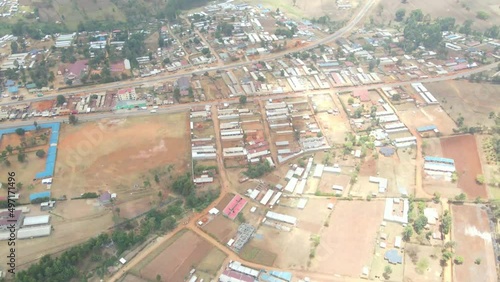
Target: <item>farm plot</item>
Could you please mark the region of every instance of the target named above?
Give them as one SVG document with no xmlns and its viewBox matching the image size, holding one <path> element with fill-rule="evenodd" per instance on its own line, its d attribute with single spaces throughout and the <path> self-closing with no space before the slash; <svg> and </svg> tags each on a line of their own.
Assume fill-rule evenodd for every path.
<svg viewBox="0 0 500 282">
<path fill-rule="evenodd" d="M 205 225 L 201 228 L 206 232 L 214 236 L 217 240 L 223 244 L 227 243 L 236 233 L 238 226 L 236 222 L 231 220 L 227 218 L 222 215 L 218 215 L 210 221 Z"/>
<path fill-rule="evenodd" d="M 189 271 L 193 268 L 197 268 L 213 277 L 222 264 L 226 256 L 202 238 L 191 231 L 183 230 L 162 245 L 143 261 L 138 264 L 132 271 L 135 275 L 151 280 L 155 280 L 158 273 L 166 281 L 183 281 L 189 275 Z"/>
<path fill-rule="evenodd" d="M 143 183 L 139 178 L 153 169 L 170 164 L 174 164 L 174 171 L 182 172 L 187 166 L 189 154 L 189 131 L 187 114 L 160 115 L 152 117 L 108 120 L 83 124 L 79 126 L 64 126 L 60 138 L 56 171 L 57 181 L 52 185 L 53 194 L 65 194 L 69 196 L 90 191 L 94 192 L 97 186 L 112 190 L 120 195 L 122 199 L 131 193 L 119 194 L 132 188 L 125 186 L 135 182 Z M 130 198 L 136 199 L 138 195 L 134 195 Z M 176 127 L 180 130 L 169 130 Z"/>
<path fill-rule="evenodd" d="M 497 281 L 496 265 L 496 261 L 492 243 L 492 236 L 490 233 L 490 226 L 487 213 L 480 206 L 462 205 L 452 205 L 452 211 L 453 217 L 452 232 L 453 240 L 457 242 L 455 249 L 455 254 L 463 257 L 464 261 L 462 265 L 453 265 L 453 280 L 458 282 L 473 281 Z M 477 259 L 481 260 L 479 264 L 475 263 Z"/>
<path fill-rule="evenodd" d="M 481 185 L 476 182 L 477 175 L 482 174 L 481 164 L 477 150 L 476 140 L 474 135 L 463 135 L 451 137 L 441 139 L 441 144 L 444 157 L 450 158 L 455 160 L 456 171 L 458 179 L 457 183 L 459 188 L 463 190 L 467 195 L 471 199 L 478 197 L 485 199 L 489 198 L 487 192 L 485 185 Z"/>
<path fill-rule="evenodd" d="M 323 273 L 344 275 L 358 278 L 362 271 L 363 267 L 371 265 L 372 258 L 376 240 L 376 234 L 379 226 L 383 219 L 384 205 L 385 201 L 373 201 L 369 202 L 359 201 L 338 201 L 335 206 L 328 225 L 320 233 L 321 241 L 317 249 L 315 258 L 310 268 L 311 270 Z"/>
<path fill-rule="evenodd" d="M 500 85 L 496 85 L 488 83 L 473 83 L 463 80 L 450 80 L 437 83 L 426 84 L 427 89 L 441 102 L 443 107 L 455 121 L 461 115 L 464 119 L 464 124 L 471 126 L 475 126 L 479 124 L 483 126 L 490 126 L 494 125 L 494 119 L 489 119 L 489 113 L 498 111 L 498 93 L 500 93 Z M 492 102 L 497 100 L 497 103 Z"/>
</svg>

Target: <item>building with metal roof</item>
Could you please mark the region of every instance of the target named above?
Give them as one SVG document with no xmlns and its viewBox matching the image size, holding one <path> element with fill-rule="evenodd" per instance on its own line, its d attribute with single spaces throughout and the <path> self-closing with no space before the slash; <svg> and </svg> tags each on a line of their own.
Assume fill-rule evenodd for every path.
<svg viewBox="0 0 500 282">
<path fill-rule="evenodd" d="M 296 225 L 297 221 L 297 218 L 292 216 L 282 214 L 273 212 L 272 211 L 268 211 L 266 214 L 266 218 L 287 223 L 294 225 Z"/>
<path fill-rule="evenodd" d="M 434 125 L 427 125 L 429 126 L 425 126 L 417 127 L 417 131 L 419 132 L 436 131 L 437 129 L 438 128 Z"/>
<path fill-rule="evenodd" d="M 39 215 L 41 216 L 37 216 L 25 217 L 23 223 L 23 227 L 26 226 L 34 226 L 39 225 L 48 224 L 50 220 L 50 215 Z"/>
<path fill-rule="evenodd" d="M 440 157 L 429 156 L 425 156 L 424 159 L 427 162 L 444 163 L 448 164 L 455 165 L 455 163 L 453 159 Z"/>
<path fill-rule="evenodd" d="M 51 233 L 52 228 L 51 225 L 41 225 L 41 226 L 22 228 L 18 231 L 17 236 L 18 239 L 25 239 L 39 237 L 49 236 Z"/>
<path fill-rule="evenodd" d="M 224 270 L 222 274 L 220 275 L 219 280 L 221 282 L 252 282 L 256 281 L 254 278 L 248 275 L 231 270 Z"/>
<path fill-rule="evenodd" d="M 228 267 L 233 270 L 237 272 L 245 274 L 249 276 L 257 278 L 259 275 L 259 271 L 252 268 L 247 267 L 242 265 L 240 262 L 236 261 L 233 261 L 229 263 Z"/>
<path fill-rule="evenodd" d="M 269 272 L 272 276 L 282 279 L 280 280 L 291 281 L 292 279 L 292 274 L 291 272 L 287 272 L 274 270 Z"/>
</svg>

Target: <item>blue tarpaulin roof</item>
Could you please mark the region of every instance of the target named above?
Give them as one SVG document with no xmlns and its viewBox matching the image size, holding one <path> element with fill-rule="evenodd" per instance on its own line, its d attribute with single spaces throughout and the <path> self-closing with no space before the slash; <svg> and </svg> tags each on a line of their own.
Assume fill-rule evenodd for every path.
<svg viewBox="0 0 500 282">
<path fill-rule="evenodd" d="M 44 129 L 49 128 L 51 129 L 51 133 L 49 147 L 47 154 L 45 170 L 36 174 L 34 179 L 41 179 L 51 177 L 53 176 L 55 168 L 55 164 L 57 152 L 57 146 L 60 128 L 60 123 L 48 123 L 46 124 L 40 124 L 39 126 Z M 10 128 L 0 130 L 0 141 L 4 133 L 5 134 L 10 134 L 15 133 L 16 129 L 21 128 L 27 131 L 32 131 L 36 129 L 34 125 L 29 125 L 29 126 Z"/>
<path fill-rule="evenodd" d="M 426 126 L 418 127 L 417 130 L 419 132 L 423 132 L 436 130 L 438 128 L 434 125 L 430 125 Z"/>
<path fill-rule="evenodd" d="M 16 85 L 14 84 L 16 83 L 12 80 L 8 80 L 5 82 L 5 86 L 8 87 Z"/>
<path fill-rule="evenodd" d="M 381 149 L 379 150 L 381 154 L 387 157 L 392 156 L 394 154 L 395 150 L 393 148 L 389 147 L 381 147 L 383 148 L 379 148 Z"/>
<path fill-rule="evenodd" d="M 261 281 L 268 282 L 283 282 L 283 280 L 276 278 L 268 274 L 264 273 L 262 274 L 261 274 L 259 278 L 260 278 Z"/>
<path fill-rule="evenodd" d="M 392 249 L 392 250 L 387 251 L 384 258 L 390 262 L 388 263 L 397 264 L 401 264 L 402 262 L 402 257 L 396 249 Z"/>
<path fill-rule="evenodd" d="M 425 156 L 424 159 L 425 161 L 430 162 L 445 163 L 454 165 L 455 164 L 453 159 L 438 157 L 429 156 Z"/>
<path fill-rule="evenodd" d="M 286 281 L 291 281 L 292 277 L 292 273 L 288 272 L 283 272 L 274 270 L 269 272 L 271 275 L 279 278 Z"/>
<path fill-rule="evenodd" d="M 43 191 L 45 192 L 34 193 L 30 194 L 29 199 L 30 197 L 30 201 L 32 201 L 36 199 L 49 197 L 50 199 L 51 193 L 50 191 Z"/>
</svg>

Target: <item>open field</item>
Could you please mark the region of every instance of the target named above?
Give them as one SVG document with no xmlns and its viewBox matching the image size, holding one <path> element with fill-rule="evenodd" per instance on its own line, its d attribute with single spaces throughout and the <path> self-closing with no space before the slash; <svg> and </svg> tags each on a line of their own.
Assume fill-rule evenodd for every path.
<svg viewBox="0 0 500 282">
<path fill-rule="evenodd" d="M 338 201 L 335 206 L 329 222 L 329 226 L 324 228 L 320 234 L 321 241 L 317 249 L 316 256 L 311 267 L 311 270 L 323 273 L 345 275 L 358 278 L 362 271 L 363 267 L 371 265 L 376 239 L 376 233 L 383 219 L 384 201 L 373 201 L 369 202 L 359 201 Z"/>
<path fill-rule="evenodd" d="M 270 262 L 272 256 L 278 255 L 273 265 L 280 268 L 286 268 L 305 270 L 308 266 L 309 256 L 311 249 L 310 238 L 320 233 L 324 223 L 331 211 L 327 209 L 327 204 L 332 200 L 324 199 L 309 199 L 306 207 L 302 210 L 293 207 L 283 206 L 288 203 L 292 206 L 295 201 L 282 199 L 280 203 L 284 203 L 275 207 L 275 212 L 289 215 L 297 218 L 297 226 L 292 228 L 290 232 L 279 230 L 269 226 L 260 226 L 256 234 L 261 234 L 261 239 L 252 239 L 243 249 L 241 255 L 244 259 L 247 253 L 266 254 L 261 260 L 265 258 Z M 292 227 L 283 223 L 280 224 Z M 250 261 L 256 261 L 255 259 Z"/>
<path fill-rule="evenodd" d="M 173 165 L 173 171 L 182 172 L 187 168 L 189 160 L 189 131 L 187 113 L 181 113 L 172 115 L 161 115 L 138 118 L 106 120 L 98 122 L 87 123 L 76 126 L 63 126 L 62 133 L 59 140 L 57 160 L 55 172 L 57 180 L 52 186 L 53 194 L 73 196 L 85 192 L 108 189 L 118 194 L 118 199 L 125 200 L 129 198 L 136 199 L 145 193 L 154 192 L 150 189 L 141 189 L 144 181 L 148 180 L 154 184 L 153 178 L 149 173 L 155 169 L 164 168 L 168 165 Z M 169 130 L 176 127 L 180 130 Z"/>
<path fill-rule="evenodd" d="M 437 247 L 413 244 L 406 243 L 405 248 L 405 262 L 404 267 L 405 279 L 408 279 L 408 281 L 441 281 L 440 275 L 441 277 L 442 268 L 439 261 L 439 256 L 441 252 L 441 249 Z M 410 250 L 414 250 L 417 254 L 417 263 L 413 263 L 411 258 L 408 254 Z M 419 265 L 425 266 L 426 265 L 429 267 L 425 269 L 419 268 Z"/>
<path fill-rule="evenodd" d="M 339 20 L 344 19 L 349 16 L 352 12 L 348 10 L 338 10 L 335 1 L 328 1 L 314 0 L 310 1 L 302 0 L 297 0 L 295 7 L 291 1 L 287 0 L 249 0 L 237 0 L 236 3 L 244 2 L 242 3 L 261 4 L 265 8 L 273 8 L 274 11 L 277 7 L 288 16 L 297 19 L 319 17 L 327 15 L 334 20 Z M 353 8 L 357 6 L 359 1 L 351 1 Z"/>
<path fill-rule="evenodd" d="M 392 1 L 383 3 L 383 10 L 380 16 L 377 13 L 377 8 L 373 9 L 373 17 L 376 21 L 388 23 L 391 19 L 394 24 L 395 15 L 396 11 L 401 8 L 406 9 L 406 15 L 408 16 L 411 10 L 421 9 L 424 15 L 430 14 L 433 19 L 440 17 L 454 17 L 458 24 L 462 24 L 465 20 L 470 19 L 474 20 L 473 29 L 483 30 L 488 27 L 500 23 L 500 9 L 496 0 L 463 0 L 458 2 L 455 0 L 443 0 L 439 1 L 426 0 L 422 1 L 410 1 L 406 4 L 403 4 L 402 1 Z M 476 15 L 478 11 L 484 11 L 488 13 L 489 17 L 487 21 L 476 19 Z M 469 10 L 466 9 L 468 6 Z"/>
<path fill-rule="evenodd" d="M 149 257 L 135 267 L 133 271 L 135 275 L 152 280 L 156 279 L 157 274 L 160 274 L 164 281 L 182 281 L 188 276 L 191 269 L 200 266 L 202 271 L 213 276 L 220 267 L 226 256 L 202 238 L 188 230 L 180 231 L 180 232 L 166 242 L 160 247 L 160 251 L 153 252 Z"/>
<path fill-rule="evenodd" d="M 476 140 L 474 135 L 463 135 L 451 137 L 441 139 L 441 144 L 444 156 L 445 157 L 455 159 L 456 172 L 458 177 L 458 188 L 462 189 L 467 195 L 469 199 L 473 199 L 477 197 L 484 199 L 488 198 L 486 187 L 477 183 L 475 179 L 477 175 L 482 174 L 481 165 L 477 149 Z"/>
<path fill-rule="evenodd" d="M 452 205 L 453 221 L 452 239 L 458 243 L 455 249 L 455 254 L 464 258 L 464 263 L 461 265 L 454 265 L 453 270 L 453 280 L 458 282 L 473 281 L 498 281 L 496 270 L 496 262 L 492 244 L 492 237 L 490 233 L 490 228 L 487 214 L 481 206 L 461 205 Z M 480 264 L 475 264 L 475 259 L 481 259 Z"/>
<path fill-rule="evenodd" d="M 432 105 L 418 108 L 414 106 L 409 107 L 408 104 L 404 104 L 402 107 L 396 106 L 398 110 L 398 114 L 402 121 L 410 128 L 416 128 L 422 126 L 432 125 L 436 125 L 439 131 L 444 135 L 451 135 L 453 132 L 453 128 L 457 127 L 455 123 L 448 115 L 441 106 L 437 105 Z M 406 108 L 402 111 L 401 107 Z"/>
<path fill-rule="evenodd" d="M 446 112 L 448 112 L 452 118 L 456 120 L 460 113 L 464 118 L 464 124 L 470 126 L 477 126 L 478 124 L 482 126 L 490 126 L 494 125 L 494 119 L 488 118 L 490 112 L 498 111 L 498 104 L 492 101 L 498 101 L 498 93 L 500 93 L 500 85 L 496 85 L 489 83 L 471 83 L 465 80 L 450 80 L 437 83 L 426 84 L 427 89 L 432 93 L 441 104 Z"/>
</svg>

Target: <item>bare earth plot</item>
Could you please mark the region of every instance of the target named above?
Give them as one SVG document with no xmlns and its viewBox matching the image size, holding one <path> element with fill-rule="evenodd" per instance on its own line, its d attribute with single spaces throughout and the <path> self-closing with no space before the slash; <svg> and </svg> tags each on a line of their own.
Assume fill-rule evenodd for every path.
<svg viewBox="0 0 500 282">
<path fill-rule="evenodd" d="M 134 274 L 142 278 L 148 279 L 152 281 L 156 279 L 157 274 L 160 274 L 164 281 L 183 281 L 189 275 L 189 271 L 193 268 L 197 268 L 200 264 L 204 272 L 213 273 L 219 269 L 225 257 L 224 253 L 221 255 L 219 251 L 205 240 L 191 231 L 187 230 L 182 233 L 175 236 L 170 240 L 165 243 L 160 253 L 157 252 L 153 253 L 134 269 Z"/>
<path fill-rule="evenodd" d="M 471 126 L 477 126 L 478 124 L 486 126 L 490 126 L 494 125 L 494 120 L 488 118 L 489 112 L 495 112 L 499 110 L 500 98 L 497 93 L 500 93 L 500 85 L 496 85 L 488 83 L 473 83 L 463 80 L 450 80 L 437 83 L 426 84 L 427 89 L 433 94 L 452 118 L 456 120 L 460 113 L 464 118 L 464 124 Z"/>
<path fill-rule="evenodd" d="M 453 128 L 456 128 L 455 122 L 451 119 L 445 111 L 438 105 L 433 105 L 417 108 L 414 106 L 402 111 L 398 111 L 399 117 L 400 115 L 402 121 L 410 128 L 415 128 L 423 126 L 436 125 L 439 131 L 444 135 L 451 135 L 453 132 Z"/>
<path fill-rule="evenodd" d="M 182 172 L 188 166 L 189 152 L 189 131 L 187 113 L 169 115 L 160 115 L 140 118 L 116 119 L 82 124 L 75 127 L 71 126 L 64 126 L 59 140 L 57 161 L 55 172 L 57 179 L 52 188 L 54 194 L 73 196 L 86 192 L 106 189 L 118 193 L 119 199 L 123 200 L 127 198 L 137 199 L 140 192 L 132 190 L 134 184 L 142 186 L 144 180 L 140 178 L 156 168 L 174 164 L 174 171 Z M 151 177 L 149 182 L 154 182 Z"/>
<path fill-rule="evenodd" d="M 477 197 L 484 199 L 488 198 L 486 187 L 483 185 L 479 185 L 475 180 L 477 175 L 482 174 L 481 164 L 477 150 L 476 140 L 474 135 L 463 135 L 451 137 L 441 139 L 441 143 L 444 157 L 455 159 L 456 172 L 458 177 L 458 188 L 462 189 L 471 200 Z"/>
<path fill-rule="evenodd" d="M 369 202 L 361 201 L 338 201 L 331 216 L 329 223 L 329 227 L 325 227 L 320 234 L 321 240 L 316 252 L 316 257 L 312 262 L 311 270 L 323 273 L 344 275 L 358 278 L 362 271 L 363 267 L 371 265 L 376 239 L 376 233 L 382 221 L 385 201 L 373 201 Z"/>
<path fill-rule="evenodd" d="M 433 19 L 440 17 L 454 17 L 458 24 L 462 24 L 466 19 L 474 19 L 473 29 L 483 30 L 488 27 L 500 23 L 500 9 L 499 9 L 497 0 L 463 0 L 458 2 L 455 0 L 443 0 L 439 1 L 426 0 L 422 1 L 410 1 L 406 4 L 403 4 L 402 1 L 383 1 L 383 13 L 379 17 L 377 13 L 377 8 L 373 9 L 373 16 L 375 20 L 383 21 L 387 24 L 391 19 L 394 24 L 395 15 L 396 11 L 401 8 L 406 10 L 407 17 L 412 10 L 421 9 L 424 15 L 429 13 Z M 489 18 L 486 22 L 475 18 L 478 11 L 484 11 L 489 14 Z M 469 6 L 469 10 L 465 9 Z"/>
<path fill-rule="evenodd" d="M 406 281 L 440 281 L 441 271 L 442 273 L 442 268 L 439 261 L 439 256 L 434 259 L 430 257 L 433 255 L 439 255 L 441 251 L 440 249 L 435 247 L 422 245 L 412 244 L 407 243 L 405 246 L 406 250 L 413 248 L 417 250 L 417 264 L 413 263 L 407 251 L 405 253 L 405 257 L 404 274 Z M 419 261 L 427 261 L 429 267 L 421 273 L 418 272 L 417 265 Z"/>
<path fill-rule="evenodd" d="M 490 233 L 489 223 L 487 213 L 478 206 L 460 205 L 452 205 L 453 223 L 453 240 L 457 242 L 455 249 L 455 254 L 463 257 L 464 261 L 463 265 L 454 265 L 453 270 L 453 280 L 458 282 L 479 281 L 497 281 L 496 262 L 492 244 L 492 237 Z M 474 263 L 477 258 L 482 262 L 478 265 Z"/>
</svg>

